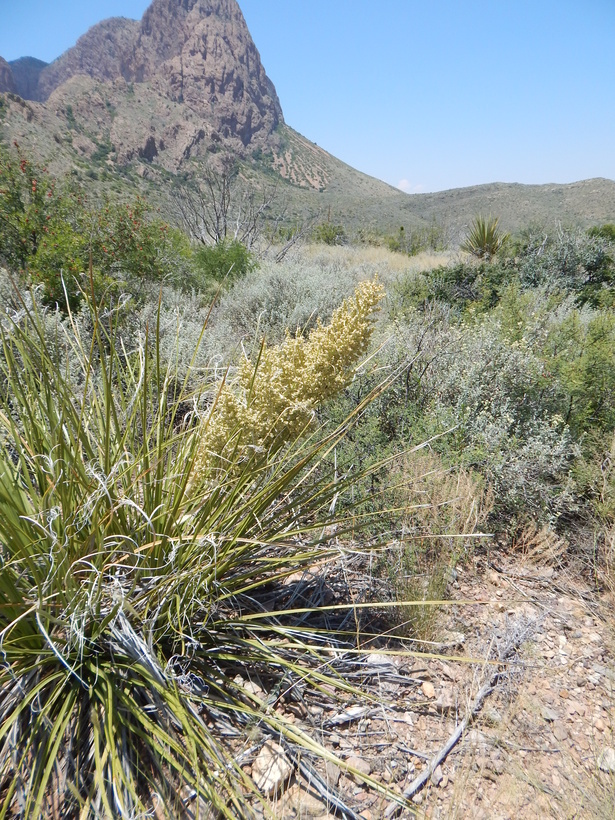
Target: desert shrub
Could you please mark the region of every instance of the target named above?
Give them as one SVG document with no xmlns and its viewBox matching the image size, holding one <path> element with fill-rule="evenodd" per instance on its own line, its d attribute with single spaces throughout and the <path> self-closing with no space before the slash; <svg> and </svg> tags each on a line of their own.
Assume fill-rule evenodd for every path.
<svg viewBox="0 0 615 820">
<path fill-rule="evenodd" d="M 181 234 L 171 228 L 164 222 L 156 218 L 152 209 L 142 198 L 138 197 L 126 204 L 109 202 L 102 208 L 94 211 L 91 218 L 93 222 L 91 244 L 95 265 L 101 269 L 119 274 L 137 281 L 150 280 L 156 282 L 167 280 L 178 281 L 178 273 L 174 266 L 180 261 L 182 253 L 186 254 L 187 242 L 182 243 Z"/>
<path fill-rule="evenodd" d="M 88 270 L 89 256 L 87 244 L 82 234 L 78 233 L 70 223 L 54 219 L 48 232 L 40 242 L 35 253 L 27 260 L 29 280 L 42 286 L 45 301 L 49 304 L 57 304 L 63 307 L 69 306 L 75 309 L 81 298 L 81 288 L 85 283 L 83 273 Z"/>
<path fill-rule="evenodd" d="M 196 271 L 200 283 L 204 285 L 211 281 L 218 284 L 223 283 L 229 286 L 235 281 L 242 278 L 250 271 L 256 267 L 256 261 L 253 255 L 244 244 L 236 240 L 224 240 L 215 244 L 199 246 L 194 255 Z"/>
<path fill-rule="evenodd" d="M 605 433 L 615 429 L 615 369 L 613 365 L 615 358 L 615 315 L 611 312 L 602 312 L 572 310 L 559 322 L 554 322 L 550 328 L 542 350 L 546 368 L 557 378 L 565 397 L 563 403 L 565 420 L 578 438 L 593 428 Z"/>
<path fill-rule="evenodd" d="M 461 245 L 461 249 L 481 259 L 490 259 L 504 249 L 509 238 L 509 236 L 501 231 L 498 218 L 477 216 L 470 227 Z"/>
<path fill-rule="evenodd" d="M 235 736 L 244 736 L 256 721 L 264 734 L 283 739 L 301 755 L 332 755 L 242 684 L 258 676 L 269 691 L 301 685 L 308 700 L 325 685 L 329 696 L 342 691 L 361 696 L 337 671 L 330 651 L 337 638 L 306 622 L 305 615 L 281 617 L 275 591 L 287 577 L 335 554 L 322 537 L 335 498 L 349 483 L 315 480 L 324 455 L 340 442 L 352 419 L 336 429 L 294 442 L 256 465 L 232 460 L 222 475 L 200 469 L 203 427 L 180 423 L 184 400 L 198 400 L 193 391 L 168 392 L 175 370 L 160 363 L 157 341 L 126 351 L 112 321 L 102 324 L 97 304 L 83 301 L 81 311 L 89 310 L 89 323 L 24 304 L 19 312 L 2 316 L 0 447 L 0 620 L 3 664 L 0 668 L 0 735 L 11 740 L 0 748 L 0 770 L 5 787 L 0 798 L 0 812 L 25 818 L 156 814 L 170 818 L 182 816 L 186 789 L 219 817 L 259 816 L 257 787 L 236 760 Z M 363 331 L 355 335 L 363 321 L 359 298 L 356 312 L 349 306 L 336 315 L 351 350 L 363 350 Z M 55 322 L 54 348 L 48 344 L 47 319 Z M 81 338 L 80 326 L 90 327 L 88 338 Z"/>
<path fill-rule="evenodd" d="M 579 492 L 586 500 L 601 529 L 604 525 L 608 528 L 615 526 L 615 432 L 611 431 L 607 434 L 601 434 L 596 431 L 590 431 L 584 438 L 582 442 L 581 454 L 572 467 L 572 474 Z"/>
<path fill-rule="evenodd" d="M 444 227 L 434 220 L 429 226 L 413 226 L 408 229 L 401 226 L 398 232 L 380 237 L 376 235 L 366 236 L 363 241 L 367 241 L 372 244 L 383 244 L 393 252 L 403 253 L 413 257 L 424 251 L 443 251 L 447 249 L 450 243 L 447 233 Z"/>
<path fill-rule="evenodd" d="M 343 226 L 328 222 L 319 224 L 314 230 L 313 235 L 314 241 L 328 245 L 342 245 L 346 243 L 347 239 L 346 232 Z"/>
<path fill-rule="evenodd" d="M 49 224 L 58 206 L 58 195 L 55 184 L 45 168 L 39 167 L 26 158 L 17 146 L 17 157 L 4 151 L 0 151 L 0 252 L 4 262 L 15 269 L 24 268 L 31 257 L 36 254 L 40 243 L 49 230 Z"/>
<path fill-rule="evenodd" d="M 411 272 L 399 277 L 391 286 L 391 298 L 400 314 L 411 312 L 416 308 L 424 309 L 433 301 L 441 302 L 452 307 L 459 318 L 473 316 L 486 313 L 496 306 L 508 286 L 517 279 L 517 274 L 511 260 L 497 260 L 474 262 L 459 261 L 435 266 L 430 270 L 419 273 Z"/>
<path fill-rule="evenodd" d="M 330 318 L 335 308 L 342 300 L 351 296 L 360 281 L 372 278 L 378 273 L 379 266 L 372 264 L 356 264 L 353 253 L 348 260 L 332 259 L 327 255 L 335 249 L 323 248 L 323 256 L 311 253 L 309 249 L 298 250 L 280 264 L 264 260 L 257 269 L 251 272 L 221 297 L 212 317 L 205 344 L 211 355 L 222 355 L 227 362 L 243 345 L 259 344 L 263 335 L 269 343 L 282 342 L 287 328 L 304 333 L 315 326 L 318 317 L 325 321 Z"/>
<path fill-rule="evenodd" d="M 558 381 L 547 369 L 543 358 L 525 344 L 504 339 L 495 316 L 471 323 L 452 322 L 446 307 L 415 313 L 375 360 L 374 366 L 398 374 L 381 408 L 375 403 L 380 415 L 371 419 L 376 445 L 374 452 L 361 446 L 363 458 L 374 457 L 385 442 L 395 442 L 399 450 L 437 436 L 432 445 L 447 466 L 458 465 L 481 474 L 494 490 L 493 526 L 503 526 L 514 518 L 526 516 L 547 522 L 575 509 L 570 468 L 578 452 L 573 435 L 563 417 L 566 395 Z M 357 443 L 350 438 L 343 446 L 350 449 L 345 463 L 361 463 L 361 454 L 351 449 Z M 346 393 L 346 400 L 355 402 L 362 389 L 360 376 Z"/>
<path fill-rule="evenodd" d="M 541 287 L 575 293 L 578 302 L 599 305 L 605 300 L 608 305 L 612 300 L 612 288 L 615 277 L 612 254 L 609 241 L 600 235 L 588 235 L 586 231 L 561 229 L 554 233 L 531 231 L 524 236 L 521 246 L 517 248 L 516 264 L 523 287 Z"/>
<path fill-rule="evenodd" d="M 600 226 L 594 226 L 588 230 L 587 234 L 591 237 L 598 237 L 606 240 L 611 243 L 615 243 L 615 224 L 607 223 Z"/>
<path fill-rule="evenodd" d="M 71 185 L 53 180 L 44 168 L 40 168 L 19 153 L 16 157 L 3 153 L 0 157 L 0 246 L 4 261 L 13 270 L 20 271 L 35 284 L 40 285 L 47 304 L 75 308 L 82 296 L 82 289 L 90 286 L 88 272 L 91 265 L 97 287 L 108 292 L 114 278 L 118 283 L 118 289 L 131 288 L 137 295 L 142 282 L 172 280 L 177 284 L 190 277 L 190 248 L 186 238 L 158 218 L 144 200 L 138 197 L 128 204 L 110 201 L 100 207 L 88 204 L 85 194 Z"/>
<path fill-rule="evenodd" d="M 438 368 L 431 370 L 422 387 L 434 393 L 434 418 L 448 419 L 450 426 L 458 425 L 453 441 L 463 464 L 479 470 L 493 484 L 496 495 L 496 513 L 506 516 L 529 515 L 541 520 L 556 518 L 571 506 L 568 470 L 576 452 L 570 431 L 562 415 L 562 394 L 556 381 L 550 377 L 541 358 L 519 344 L 508 345 L 500 340 L 498 327 L 488 323 L 458 333 L 454 355 L 440 360 Z M 446 446 L 446 437 L 440 446 Z"/>
</svg>

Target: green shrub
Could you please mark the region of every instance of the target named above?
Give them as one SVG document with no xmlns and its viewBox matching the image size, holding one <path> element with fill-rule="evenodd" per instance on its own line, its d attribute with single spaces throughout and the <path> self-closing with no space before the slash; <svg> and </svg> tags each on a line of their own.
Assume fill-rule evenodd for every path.
<svg viewBox="0 0 615 820">
<path fill-rule="evenodd" d="M 461 315 L 470 310 L 481 312 L 488 311 L 496 305 L 504 288 L 515 276 L 515 272 L 507 262 L 499 261 L 483 261 L 477 264 L 464 262 L 441 266 L 420 274 L 411 273 L 399 278 L 392 286 L 392 297 L 396 302 L 399 309 L 403 312 L 416 307 L 424 309 L 431 302 L 435 300 L 451 306 Z"/>
<path fill-rule="evenodd" d="M 560 230 L 554 235 L 534 231 L 525 236 L 522 246 L 518 248 L 516 264 L 519 272 L 519 278 L 525 288 L 544 287 L 551 291 L 557 290 L 575 293 L 579 304 L 588 303 L 595 306 L 612 303 L 615 278 L 615 270 L 609 241 L 600 235 L 589 235 L 584 231 L 575 230 L 569 231 Z"/>
<path fill-rule="evenodd" d="M 204 284 L 212 281 L 216 283 L 223 283 L 229 286 L 234 282 L 244 277 L 250 271 L 256 267 L 256 261 L 253 255 L 244 244 L 236 240 L 224 240 L 212 245 L 200 246 L 195 253 L 195 264 L 198 280 Z"/>
<path fill-rule="evenodd" d="M 615 224 L 607 223 L 600 226 L 594 226 L 588 230 L 588 235 L 591 237 L 596 237 L 604 239 L 611 243 L 615 243 Z"/>
<path fill-rule="evenodd" d="M 46 169 L 35 166 L 19 152 L 16 158 L 0 153 L 0 252 L 7 267 L 21 272 L 34 283 L 42 285 L 45 301 L 64 310 L 69 306 L 75 308 L 81 298 L 81 289 L 91 261 L 96 280 L 107 288 L 114 277 L 119 283 L 133 280 L 133 291 L 145 281 L 161 282 L 172 279 L 177 285 L 190 278 L 189 262 L 190 252 L 189 243 L 180 233 L 155 217 L 150 207 L 140 197 L 127 204 L 110 201 L 101 207 L 90 207 L 82 192 L 66 184 L 61 185 L 50 178 Z"/>
<path fill-rule="evenodd" d="M 347 238 L 345 230 L 343 226 L 328 222 L 319 224 L 314 230 L 313 235 L 314 241 L 328 245 L 342 245 L 347 242 Z"/>
<path fill-rule="evenodd" d="M 0 254 L 5 263 L 15 269 L 24 269 L 31 257 L 35 255 L 42 240 L 50 232 L 49 224 L 58 210 L 58 195 L 55 183 L 50 177 L 46 169 L 38 167 L 25 157 L 17 146 L 17 157 L 12 156 L 6 152 L 0 150 Z"/>
<path fill-rule="evenodd" d="M 401 226 L 396 234 L 386 236 L 380 241 L 393 252 L 404 253 L 410 256 L 414 256 L 426 251 L 443 251 L 447 249 L 449 243 L 444 227 L 434 220 L 429 226 L 412 227 L 408 230 Z M 379 244 L 379 237 L 371 237 L 371 244 Z"/>
</svg>

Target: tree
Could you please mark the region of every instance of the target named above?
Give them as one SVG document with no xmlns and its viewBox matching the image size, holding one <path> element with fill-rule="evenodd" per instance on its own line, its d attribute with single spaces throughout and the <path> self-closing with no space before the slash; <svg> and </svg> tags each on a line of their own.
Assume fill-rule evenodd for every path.
<svg viewBox="0 0 615 820">
<path fill-rule="evenodd" d="M 258 190 L 249 186 L 242 177 L 237 159 L 228 157 L 221 161 L 218 168 L 207 166 L 197 180 L 180 182 L 173 188 L 172 195 L 184 228 L 192 239 L 206 246 L 240 243 L 258 256 L 264 256 L 273 246 L 277 246 L 275 260 L 280 262 L 292 246 L 312 228 L 312 222 L 300 224 L 285 232 L 283 244 L 279 249 L 280 229 L 286 219 L 286 206 L 280 202 L 277 181 Z"/>
<path fill-rule="evenodd" d="M 277 195 L 277 185 L 268 187 L 259 192 L 244 185 L 240 176 L 238 163 L 230 158 L 223 160 L 219 169 L 208 166 L 194 184 L 185 182 L 176 186 L 173 192 L 174 200 L 186 229 L 193 239 L 205 245 L 217 244 L 228 240 L 239 241 L 250 250 L 262 234 L 268 213 Z"/>
</svg>

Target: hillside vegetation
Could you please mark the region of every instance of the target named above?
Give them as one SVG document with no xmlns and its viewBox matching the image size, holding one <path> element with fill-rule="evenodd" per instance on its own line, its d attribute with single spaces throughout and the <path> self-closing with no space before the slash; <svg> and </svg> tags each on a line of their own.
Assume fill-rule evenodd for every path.
<svg viewBox="0 0 615 820">
<path fill-rule="evenodd" d="M 508 548 L 533 533 L 555 534 L 595 579 L 609 579 L 615 534 L 615 226 L 545 229 L 532 226 L 505 237 L 497 224 L 477 221 L 461 252 L 439 231 L 363 232 L 348 245 L 349 227 L 324 221 L 288 244 L 289 233 L 265 220 L 246 246 L 230 230 L 246 200 L 230 204 L 226 228 L 214 243 L 170 223 L 144 199 L 93 198 L 72 179 L 57 178 L 18 151 L 0 155 L 1 350 L 0 451 L 0 738 L 0 814 L 7 817 L 117 817 L 156 810 L 168 817 L 183 816 L 187 791 L 228 818 L 257 816 L 264 786 L 242 767 L 238 738 L 274 739 L 285 754 L 332 760 L 331 753 L 274 709 L 278 701 L 317 703 L 320 695 L 362 697 L 341 661 L 382 630 L 403 650 L 405 640 L 433 635 L 435 607 L 454 568 L 494 539 Z M 320 561 L 346 562 L 349 553 L 371 580 L 358 600 L 349 586 L 332 612 L 318 599 L 293 598 L 292 578 Z M 269 694 L 245 685 L 258 673 Z M 372 788 L 387 792 L 386 786 L 365 776 Z"/>
</svg>

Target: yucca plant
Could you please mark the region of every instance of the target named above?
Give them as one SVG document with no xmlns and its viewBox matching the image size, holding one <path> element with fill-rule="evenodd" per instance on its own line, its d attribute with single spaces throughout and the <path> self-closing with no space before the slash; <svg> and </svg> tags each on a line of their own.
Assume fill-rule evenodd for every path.
<svg viewBox="0 0 615 820">
<path fill-rule="evenodd" d="M 256 791 L 238 756 L 244 736 L 256 739 L 274 735 L 310 754 L 327 754 L 317 742 L 286 721 L 269 704 L 237 682 L 258 675 L 271 690 L 318 689 L 327 681 L 340 693 L 351 688 L 332 666 L 331 643 L 339 640 L 276 611 L 276 587 L 289 575 L 333 554 L 322 535 L 336 496 L 351 480 L 324 479 L 324 460 L 354 419 L 329 432 L 310 428 L 256 461 L 242 445 L 224 453 L 226 468 L 203 469 L 203 425 L 213 423 L 215 413 L 191 420 L 186 407 L 199 408 L 202 397 L 179 387 L 173 367 L 162 368 L 155 329 L 133 349 L 125 349 L 111 313 L 86 300 L 87 321 L 54 317 L 28 306 L 1 321 L 0 392 L 0 818 L 107 818 L 149 816 L 180 818 L 190 809 L 193 817 L 252 817 Z"/>
<path fill-rule="evenodd" d="M 461 246 L 461 249 L 479 258 L 489 259 L 494 256 L 503 248 L 509 237 L 509 235 L 502 232 L 499 227 L 499 218 L 490 217 L 487 219 L 481 216 L 477 216 L 474 220 Z"/>
</svg>

